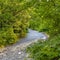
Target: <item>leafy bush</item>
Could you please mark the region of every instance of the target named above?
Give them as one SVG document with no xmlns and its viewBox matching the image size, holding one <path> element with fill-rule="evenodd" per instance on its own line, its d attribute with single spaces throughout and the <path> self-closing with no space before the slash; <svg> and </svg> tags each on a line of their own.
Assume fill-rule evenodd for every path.
<svg viewBox="0 0 60 60">
<path fill-rule="evenodd" d="M 60 58 L 60 35 L 56 36 L 51 39 L 44 41 L 42 41 L 42 40 L 38 42 L 33 44 L 29 47 L 27 48 L 27 52 L 31 53 L 30 54 L 30 57 L 34 58 L 32 59 L 35 60 L 59 60 Z"/>
<path fill-rule="evenodd" d="M 28 4 L 32 2 L 29 2 L 22 0 L 23 1 L 19 0 L 0 0 L 0 45 L 5 45 L 15 43 L 18 39 L 19 38 L 24 37 L 28 31 L 28 27 L 29 25 L 28 21 L 29 19 L 29 15 L 27 9 L 33 5 L 34 4 Z M 30 6 L 27 6 L 28 5 Z"/>
<path fill-rule="evenodd" d="M 17 38 L 16 33 L 15 35 L 12 29 L 13 28 L 6 28 L 8 29 L 4 29 L 0 30 L 0 47 L 2 45 L 6 46 L 8 44 L 12 44 L 16 42 L 17 40 Z"/>
<path fill-rule="evenodd" d="M 51 36 L 56 35 L 59 33 L 60 33 L 60 27 L 59 29 L 60 25 L 60 16 L 59 18 L 60 14 L 59 12 L 60 8 L 59 6 L 60 6 L 59 2 L 60 4 L 59 0 L 49 0 L 48 2 L 45 0 L 46 1 L 42 0 L 40 1 L 42 2 L 38 2 L 38 0 L 33 7 L 28 10 L 29 11 L 31 16 L 30 23 L 30 28 L 35 30 L 42 31 L 46 32 L 51 35 Z"/>
<path fill-rule="evenodd" d="M 41 2 L 36 1 L 35 5 L 29 9 L 28 10 L 30 14 L 31 17 L 30 22 L 30 28 L 36 30 L 48 33 L 50 35 L 50 39 L 49 39 L 45 41 L 38 41 L 38 42 L 33 44 L 27 48 L 27 52 L 31 53 L 30 54 L 30 57 L 34 58 L 32 59 L 35 60 L 60 60 L 60 27 L 59 29 L 60 25 L 60 12 L 59 14 L 60 6 L 60 1 L 58 0 L 48 0 L 50 1 L 44 0 L 39 1 Z"/>
</svg>

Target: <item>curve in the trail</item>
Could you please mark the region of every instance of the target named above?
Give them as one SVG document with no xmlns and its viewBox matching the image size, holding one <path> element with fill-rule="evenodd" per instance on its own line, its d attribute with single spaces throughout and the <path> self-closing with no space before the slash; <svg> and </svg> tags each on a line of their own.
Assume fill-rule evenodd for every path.
<svg viewBox="0 0 60 60">
<path fill-rule="evenodd" d="M 33 30 L 29 29 L 28 31 L 29 31 L 26 36 L 26 37 L 21 39 L 15 44 L 13 45 L 17 45 L 16 46 L 20 44 L 22 47 L 27 45 L 31 43 L 39 40 L 43 40 L 47 39 L 47 35 L 44 34 L 44 33 Z M 25 44 L 25 45 L 24 46 L 24 44 Z"/>
<path fill-rule="evenodd" d="M 6 47 L 6 49 L 1 53 L 0 51 L 0 60 L 25 60 L 26 56 L 25 49 L 28 45 L 35 41 L 37 41 L 41 39 L 43 40 L 47 38 L 48 37 L 44 34 L 40 32 L 33 30 L 29 29 L 29 31 L 26 36 L 26 37 L 21 39 L 16 43 L 11 46 Z M 22 50 L 23 48 L 23 52 Z M 28 58 L 27 60 L 29 60 Z"/>
<path fill-rule="evenodd" d="M 25 38 L 21 39 L 20 43 L 21 41 L 21 43 L 33 41 L 37 39 L 37 40 L 40 39 L 46 39 L 48 37 L 46 35 L 40 32 L 33 30 L 29 29 L 29 31 L 26 36 Z"/>
</svg>

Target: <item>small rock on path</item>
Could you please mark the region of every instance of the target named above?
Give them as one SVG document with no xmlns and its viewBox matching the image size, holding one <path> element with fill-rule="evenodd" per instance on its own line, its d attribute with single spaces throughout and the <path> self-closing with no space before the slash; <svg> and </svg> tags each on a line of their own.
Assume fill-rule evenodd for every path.
<svg viewBox="0 0 60 60">
<path fill-rule="evenodd" d="M 40 32 L 29 29 L 29 32 L 26 37 L 20 40 L 15 44 L 14 44 L 11 46 L 9 46 L 3 49 L 1 53 L 0 51 L 0 60 L 33 60 L 30 58 L 28 58 L 28 56 L 26 52 L 25 53 L 25 48 L 30 44 L 37 41 L 37 40 L 42 39 L 46 39 L 48 37 L 42 33 L 40 33 Z M 0 50 L 1 50 L 1 49 L 0 48 Z"/>
</svg>

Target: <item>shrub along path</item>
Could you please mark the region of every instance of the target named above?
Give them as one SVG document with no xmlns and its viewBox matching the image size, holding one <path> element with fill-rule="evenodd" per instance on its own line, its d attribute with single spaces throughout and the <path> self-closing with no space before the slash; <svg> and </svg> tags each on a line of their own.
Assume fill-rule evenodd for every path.
<svg viewBox="0 0 60 60">
<path fill-rule="evenodd" d="M 15 44 L 14 44 L 11 46 L 6 47 L 1 53 L 0 51 L 0 60 L 30 60 L 30 58 L 28 58 L 28 55 L 25 51 L 26 47 L 30 44 L 34 42 L 35 42 L 40 39 L 44 40 L 47 39 L 47 35 L 44 34 L 37 31 L 36 31 L 29 29 L 29 32 L 26 37 L 20 40 Z M 32 59 L 31 58 L 31 60 L 32 60 Z"/>
</svg>

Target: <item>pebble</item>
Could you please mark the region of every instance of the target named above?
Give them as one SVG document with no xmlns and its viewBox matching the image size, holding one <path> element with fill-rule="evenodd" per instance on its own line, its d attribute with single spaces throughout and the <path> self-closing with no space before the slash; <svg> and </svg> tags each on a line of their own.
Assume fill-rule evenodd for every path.
<svg viewBox="0 0 60 60">
<path fill-rule="evenodd" d="M 22 52 L 18 52 L 19 55 L 23 53 Z"/>
</svg>

